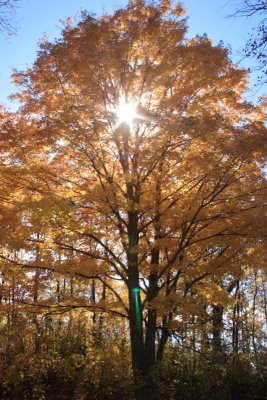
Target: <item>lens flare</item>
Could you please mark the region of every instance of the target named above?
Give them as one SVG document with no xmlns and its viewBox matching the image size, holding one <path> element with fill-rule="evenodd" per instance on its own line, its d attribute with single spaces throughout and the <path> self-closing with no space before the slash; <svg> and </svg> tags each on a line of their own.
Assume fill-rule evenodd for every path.
<svg viewBox="0 0 267 400">
<path fill-rule="evenodd" d="M 132 291 L 135 299 L 136 315 L 136 321 L 138 330 L 140 333 L 142 326 L 141 311 L 139 301 L 140 288 L 133 288 Z"/>
</svg>

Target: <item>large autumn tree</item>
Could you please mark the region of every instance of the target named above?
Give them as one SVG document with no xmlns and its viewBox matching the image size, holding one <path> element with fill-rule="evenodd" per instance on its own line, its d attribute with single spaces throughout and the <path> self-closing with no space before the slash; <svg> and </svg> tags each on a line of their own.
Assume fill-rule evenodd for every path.
<svg viewBox="0 0 267 400">
<path fill-rule="evenodd" d="M 148 3 L 141 1 L 130 1 L 124 9 L 117 10 L 113 15 L 96 18 L 86 14 L 77 26 L 67 25 L 57 43 L 42 42 L 37 60 L 28 71 L 13 76 L 22 91 L 17 95 L 22 104 L 17 117 L 5 116 L 1 129 L 6 147 L 2 177 L 12 188 L 8 208 L 15 219 L 16 232 L 11 235 L 20 252 L 2 252 L 2 259 L 11 261 L 31 271 L 40 269 L 85 278 L 105 289 L 105 297 L 72 298 L 62 303 L 58 300 L 50 307 L 88 307 L 95 311 L 108 312 L 128 320 L 129 325 L 133 370 L 140 389 L 136 394 L 138 399 L 154 396 L 151 372 L 155 363 L 162 360 L 165 346 L 171 333 L 189 313 L 197 315 L 205 304 L 226 304 L 230 295 L 220 282 L 238 279 L 245 267 L 253 267 L 251 248 L 259 248 L 266 237 L 266 183 L 263 171 L 266 132 L 261 109 L 250 104 L 242 98 L 247 86 L 247 73 L 232 64 L 227 50 L 221 46 L 214 46 L 207 37 L 185 38 L 186 27 L 182 5 L 171 6 L 171 2 Z M 253 255 L 262 258 L 260 250 Z"/>
</svg>

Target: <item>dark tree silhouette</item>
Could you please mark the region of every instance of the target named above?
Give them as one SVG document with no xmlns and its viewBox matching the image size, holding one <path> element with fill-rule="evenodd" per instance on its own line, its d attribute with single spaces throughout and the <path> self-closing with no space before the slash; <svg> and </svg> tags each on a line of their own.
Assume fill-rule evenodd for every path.
<svg viewBox="0 0 267 400">
<path fill-rule="evenodd" d="M 7 36 L 13 35 L 16 31 L 16 30 L 14 22 L 14 18 L 17 6 L 18 1 L 20 0 L 0 0 L 0 32 L 5 35 L 9 35 Z"/>
<path fill-rule="evenodd" d="M 267 26 L 266 22 L 267 18 L 267 4 L 266 0 L 243 0 L 240 6 L 235 13 L 230 15 L 236 17 L 246 17 L 251 18 L 256 15 L 258 16 L 261 15 L 262 17 L 259 23 L 253 27 L 251 32 L 249 33 L 249 37 L 243 50 L 245 58 L 246 57 L 252 58 L 256 61 L 251 70 L 261 71 L 258 78 L 258 83 L 262 84 L 266 83 L 267 79 L 267 56 L 266 52 L 267 42 Z"/>
</svg>

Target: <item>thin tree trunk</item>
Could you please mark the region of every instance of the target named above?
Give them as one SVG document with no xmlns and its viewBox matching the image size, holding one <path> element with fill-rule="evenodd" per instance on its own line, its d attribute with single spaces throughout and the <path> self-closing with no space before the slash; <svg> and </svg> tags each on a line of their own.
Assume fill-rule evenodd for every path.
<svg viewBox="0 0 267 400">
<path fill-rule="evenodd" d="M 235 295 L 236 303 L 234 307 L 233 314 L 233 318 L 232 337 L 233 360 L 235 364 L 235 358 L 239 351 L 239 319 L 240 307 L 239 288 L 239 281 L 237 281 Z"/>
<path fill-rule="evenodd" d="M 223 329 L 223 307 L 219 305 L 213 305 L 212 325 L 213 329 L 213 342 L 212 342 L 214 354 L 218 354 L 222 352 L 222 350 L 221 333 Z"/>
</svg>

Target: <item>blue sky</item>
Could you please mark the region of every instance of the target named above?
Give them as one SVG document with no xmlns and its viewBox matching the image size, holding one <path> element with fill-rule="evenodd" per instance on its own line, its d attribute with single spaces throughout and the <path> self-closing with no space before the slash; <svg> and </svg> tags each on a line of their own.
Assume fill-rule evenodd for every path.
<svg viewBox="0 0 267 400">
<path fill-rule="evenodd" d="M 103 11 L 110 12 L 114 9 L 126 4 L 125 0 L 116 1 L 111 0 L 20 0 L 16 18 L 18 29 L 18 35 L 7 39 L 0 35 L 0 43 L 2 56 L 0 60 L 0 104 L 13 110 L 15 107 L 8 99 L 9 95 L 16 91 L 16 87 L 12 86 L 10 76 L 14 67 L 20 70 L 26 69 L 27 65 L 31 65 L 37 55 L 39 39 L 46 35 L 52 40 L 60 37 L 62 26 L 61 20 L 65 20 L 72 15 L 78 17 L 81 9 L 86 9 L 100 15 Z M 184 0 L 183 3 L 187 11 L 189 28 L 188 37 L 205 33 L 217 44 L 222 39 L 227 46 L 231 45 L 232 51 L 232 58 L 235 63 L 241 59 L 240 53 L 248 37 L 248 32 L 256 22 L 246 18 L 226 18 L 238 5 L 238 0 Z M 257 92 L 254 90 L 248 94 L 248 100 L 255 101 L 258 96 L 263 93 L 263 88 Z M 248 67 L 249 63 L 245 61 L 242 66 Z M 252 75 L 251 84 L 251 88 L 255 82 Z"/>
</svg>

